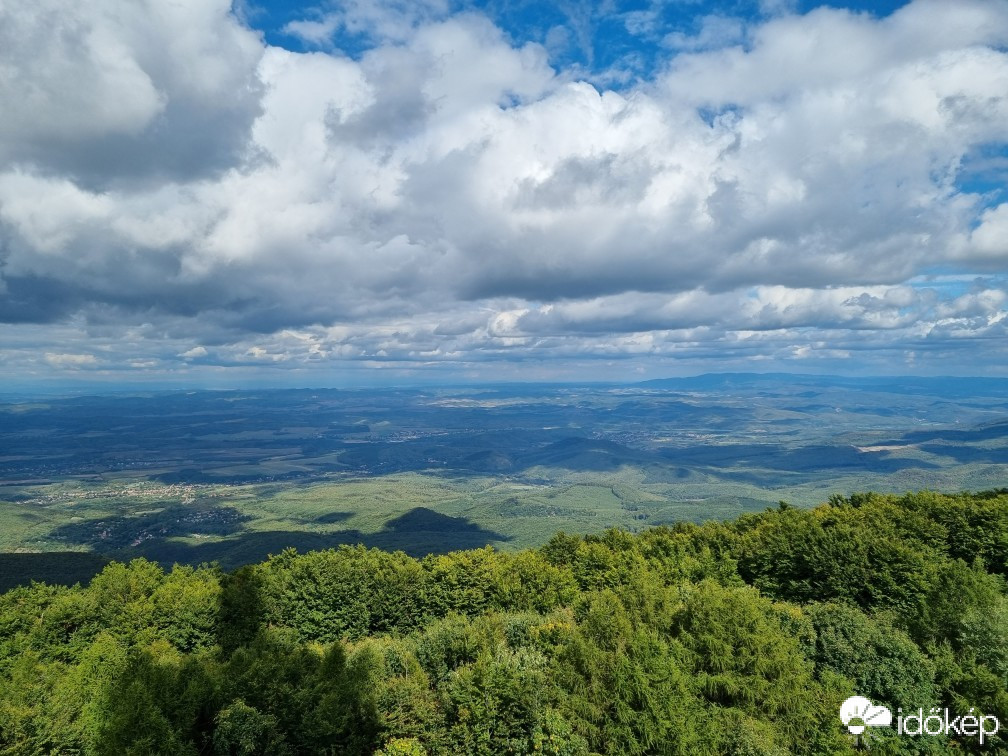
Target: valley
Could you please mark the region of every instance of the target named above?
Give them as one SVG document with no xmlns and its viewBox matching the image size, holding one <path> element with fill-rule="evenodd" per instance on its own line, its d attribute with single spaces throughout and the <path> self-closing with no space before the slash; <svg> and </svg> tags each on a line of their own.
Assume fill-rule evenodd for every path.
<svg viewBox="0 0 1008 756">
<path fill-rule="evenodd" d="M 725 374 L 634 384 L 465 386 L 415 389 L 198 391 L 10 400 L 0 406 L 0 545 L 6 583 L 22 581 L 31 570 L 72 553 L 93 555 L 66 560 L 145 557 L 167 564 L 216 562 L 229 569 L 293 547 L 302 551 L 356 543 L 419 555 L 486 546 L 512 551 L 539 545 L 557 531 L 584 534 L 616 527 L 635 532 L 654 525 L 735 517 L 786 501 L 802 508 L 857 491 L 899 492 L 926 489 L 946 492 L 1002 488 L 1008 484 L 1008 392 L 1005 381 L 981 379 L 860 379 L 780 375 Z"/>
</svg>

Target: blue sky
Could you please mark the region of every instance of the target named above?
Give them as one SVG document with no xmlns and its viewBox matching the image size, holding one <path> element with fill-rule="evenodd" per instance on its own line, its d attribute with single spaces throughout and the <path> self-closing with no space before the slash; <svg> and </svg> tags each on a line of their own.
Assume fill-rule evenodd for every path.
<svg viewBox="0 0 1008 756">
<path fill-rule="evenodd" d="M 783 0 L 598 2 L 331 0 L 318 4 L 215 0 L 96 0 L 83 6 L 41 0 L 30 4 L 0 3 L 0 65 L 12 72 L 0 85 L 0 378 L 9 389 L 38 385 L 348 385 L 487 380 L 632 380 L 715 371 L 1007 375 L 1008 367 L 1008 0 L 821 3 Z"/>
<path fill-rule="evenodd" d="M 703 0 L 641 0 L 597 2 L 539 2 L 535 0 L 502 0 L 498 2 L 445 2 L 424 17 L 439 20 L 458 13 L 470 12 L 488 16 L 515 44 L 538 43 L 549 49 L 551 64 L 557 68 L 578 70 L 588 76 L 603 76 L 614 69 L 628 72 L 627 80 L 606 79 L 606 84 L 626 86 L 650 76 L 668 61 L 670 36 L 698 37 L 711 18 L 739 23 L 743 29 L 784 14 L 804 14 L 821 7 L 830 7 L 882 18 L 908 3 L 904 0 L 862 0 L 824 3 L 807 0 L 738 0 L 734 2 L 711 2 Z M 342 8 L 339 3 L 249 2 L 243 9 L 250 24 L 261 30 L 270 44 L 301 52 L 317 49 L 319 45 L 292 33 L 288 25 L 323 19 Z M 322 47 L 336 49 L 356 59 L 376 42 L 372 30 L 340 26 L 335 29 Z M 739 42 L 745 43 L 744 33 Z"/>
</svg>

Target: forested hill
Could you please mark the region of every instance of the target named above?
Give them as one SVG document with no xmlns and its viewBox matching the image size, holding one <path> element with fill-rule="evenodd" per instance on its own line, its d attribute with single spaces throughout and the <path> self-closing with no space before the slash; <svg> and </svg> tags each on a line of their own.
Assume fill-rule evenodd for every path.
<svg viewBox="0 0 1008 756">
<path fill-rule="evenodd" d="M 856 745 L 839 720 L 839 704 L 854 693 L 903 712 L 934 707 L 993 716 L 1008 724 L 1008 490 L 975 494 L 837 497 L 813 511 L 782 506 L 732 521 L 579 537 L 558 534 L 541 548 L 508 555 L 485 548 L 417 559 L 358 546 L 300 555 L 290 550 L 234 573 L 180 566 L 168 572 L 145 560 L 111 564 L 86 587 L 66 588 L 35 584 L 0 596 L 0 753 L 174 754 L 828 754 L 850 752 Z M 1007 752 L 1008 739 L 897 735 L 892 728 L 873 728 L 872 753 Z"/>
</svg>

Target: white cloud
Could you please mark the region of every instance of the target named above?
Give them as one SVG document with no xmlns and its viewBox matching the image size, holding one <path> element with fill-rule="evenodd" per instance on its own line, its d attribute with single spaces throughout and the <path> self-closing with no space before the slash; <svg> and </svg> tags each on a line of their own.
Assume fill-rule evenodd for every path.
<svg viewBox="0 0 1008 756">
<path fill-rule="evenodd" d="M 57 353 L 47 352 L 44 356 L 45 361 L 50 365 L 57 368 L 65 368 L 74 369 L 93 366 L 97 364 L 97 359 L 93 354 L 70 353 Z"/>
<path fill-rule="evenodd" d="M 693 51 L 725 48 L 743 43 L 745 38 L 745 23 L 740 19 L 723 16 L 713 15 L 703 18 L 698 33 L 694 35 L 688 35 L 682 32 L 673 32 L 666 35 L 661 42 L 664 46 L 677 51 Z"/>
<path fill-rule="evenodd" d="M 231 14 L 229 0 L 180 0 L 168 3 L 151 0 L 107 0 L 71 5 L 54 0 L 40 0 L 30 3 L 0 2 L 0 105 L 5 115 L 0 121 L 0 161 L 62 172 L 88 183 L 154 175 L 191 174 L 233 165 L 246 145 L 245 135 L 258 109 L 255 67 L 263 49 L 257 34 L 241 26 Z"/>
<path fill-rule="evenodd" d="M 296 53 L 267 46 L 220 2 L 136 3 L 113 0 L 59 14 L 51 0 L 16 7 L 0 2 L 0 61 L 17 73 L 1 82 L 0 171 L 0 318 L 26 329 L 56 357 L 76 354 L 67 322 L 81 338 L 109 345 L 108 362 L 116 363 L 116 335 L 127 331 L 135 369 L 185 362 L 290 366 L 340 361 L 421 363 L 632 355 L 714 357 L 721 348 L 746 359 L 837 358 L 844 352 L 888 350 L 926 360 L 916 343 L 1003 330 L 1004 283 L 949 289 L 926 281 L 928 272 L 1002 273 L 1008 249 L 1008 204 L 984 210 L 985 198 L 961 192 L 955 183 L 964 158 L 986 145 L 1008 142 L 1008 3 L 918 1 L 883 19 L 825 8 L 745 27 L 729 18 L 708 18 L 697 36 L 670 39 L 680 51 L 653 80 L 617 93 L 551 70 L 544 47 L 513 43 L 485 17 L 430 3 L 398 19 L 388 3 L 356 2 L 287 30 L 319 44 L 339 33 L 364 35 L 371 46 L 354 59 L 328 52 Z M 28 349 L 1 342 L 19 365 L 32 365 Z"/>
<path fill-rule="evenodd" d="M 982 214 L 980 224 L 972 233 L 971 237 L 974 249 L 985 258 L 993 260 L 1003 264 L 1008 262 L 1008 202 L 989 209 Z"/>
<path fill-rule="evenodd" d="M 350 33 L 369 37 L 379 42 L 401 42 L 409 39 L 414 29 L 421 24 L 442 18 L 449 12 L 448 0 L 342 0 L 339 4 L 340 10 L 333 15 L 338 17 L 342 26 Z"/>
<path fill-rule="evenodd" d="M 334 34 L 343 25 L 340 16 L 336 14 L 326 14 L 317 20 L 308 19 L 292 21 L 285 25 L 283 30 L 287 33 L 297 37 L 311 44 L 324 47 L 329 45 Z"/>
</svg>

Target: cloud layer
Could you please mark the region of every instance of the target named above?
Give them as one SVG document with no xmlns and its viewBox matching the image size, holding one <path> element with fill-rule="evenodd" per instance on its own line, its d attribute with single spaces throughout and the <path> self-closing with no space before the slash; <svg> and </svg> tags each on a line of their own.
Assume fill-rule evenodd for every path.
<svg viewBox="0 0 1008 756">
<path fill-rule="evenodd" d="M 488 15 L 431 4 L 406 17 L 389 4 L 357 2 L 288 25 L 318 48 L 305 53 L 269 46 L 221 0 L 102 0 L 69 9 L 55 0 L 0 4 L 0 271 L 1 356 L 11 378 L 66 374 L 192 375 L 217 369 L 441 368 L 458 376 L 590 377 L 584 367 L 606 377 L 728 367 L 1003 372 L 1006 360 L 1008 217 L 1002 158 L 1008 135 L 1008 2 L 918 0 L 884 18 L 829 8 L 752 20 L 719 17 L 698 21 L 696 35 L 665 34 L 665 53 L 645 78 L 614 88 L 610 71 L 588 74 L 558 65 L 545 46 L 506 34 Z M 349 57 L 332 45 L 340 28 L 369 35 L 366 47 Z M 981 162 L 985 180 L 973 183 L 970 166 Z M 631 21 L 660 36 L 648 18 Z"/>
</svg>

